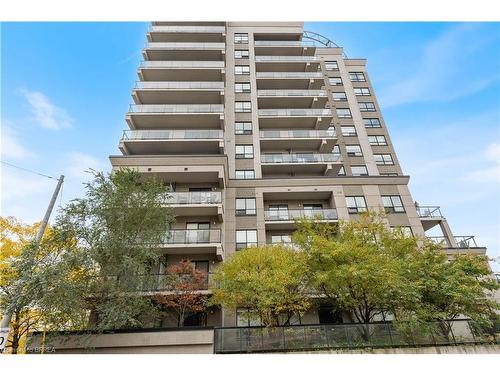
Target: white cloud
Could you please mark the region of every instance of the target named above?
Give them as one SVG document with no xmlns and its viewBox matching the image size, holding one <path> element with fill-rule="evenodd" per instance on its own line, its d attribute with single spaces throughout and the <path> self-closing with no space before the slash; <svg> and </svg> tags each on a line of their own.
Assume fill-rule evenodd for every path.
<svg viewBox="0 0 500 375">
<path fill-rule="evenodd" d="M 102 171 L 108 169 L 102 161 L 95 157 L 91 155 L 80 152 L 72 152 L 67 155 L 69 164 L 67 168 L 66 168 L 69 178 L 77 179 L 81 182 L 89 180 L 92 176 L 86 172 L 92 169 L 98 171 Z"/>
<path fill-rule="evenodd" d="M 35 120 L 41 127 L 54 130 L 71 127 L 73 123 L 73 119 L 68 114 L 65 109 L 59 107 L 50 101 L 51 100 L 41 92 L 25 90 L 23 89 L 21 92 L 29 103 L 31 112 L 34 116 Z"/>
<path fill-rule="evenodd" d="M 11 126 L 6 125 L 2 123 L 1 128 L 1 154 L 3 158 L 14 159 L 19 160 L 23 159 L 27 159 L 34 156 L 34 153 L 29 150 L 18 140 L 17 135 Z"/>
</svg>

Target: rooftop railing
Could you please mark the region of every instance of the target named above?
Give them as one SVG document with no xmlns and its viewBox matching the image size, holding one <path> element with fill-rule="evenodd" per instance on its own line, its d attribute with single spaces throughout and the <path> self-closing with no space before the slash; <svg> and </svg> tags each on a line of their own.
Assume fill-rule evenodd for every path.
<svg viewBox="0 0 500 375">
<path fill-rule="evenodd" d="M 215 42 L 147 42 L 144 49 L 171 49 L 194 50 L 225 50 L 225 43 Z"/>
<path fill-rule="evenodd" d="M 255 61 L 258 62 L 277 62 L 282 61 L 284 62 L 293 61 L 291 62 L 300 61 L 308 62 L 313 61 L 320 61 L 318 57 L 316 56 L 255 56 Z"/>
<path fill-rule="evenodd" d="M 176 205 L 189 204 L 218 204 L 222 203 L 222 196 L 221 192 L 213 191 L 208 191 L 206 192 L 169 192 L 168 195 L 167 203 Z"/>
<path fill-rule="evenodd" d="M 255 45 L 256 47 L 265 46 L 273 46 L 280 47 L 278 46 L 289 47 L 314 47 L 315 43 L 311 41 L 269 41 L 265 40 L 267 41 L 255 41 Z"/>
<path fill-rule="evenodd" d="M 178 67 L 185 68 L 220 68 L 218 69 L 224 68 L 225 64 L 223 61 L 142 61 L 140 64 L 140 68 L 174 68 Z"/>
<path fill-rule="evenodd" d="M 338 154 L 327 154 L 311 153 L 303 154 L 299 153 L 287 154 L 278 154 L 271 153 L 269 154 L 261 154 L 261 163 L 268 164 L 277 164 L 281 163 L 285 164 L 290 163 L 298 164 L 317 163 L 322 163 L 337 162 L 342 161 L 342 157 Z"/>
<path fill-rule="evenodd" d="M 474 236 L 453 236 L 454 240 L 457 244 L 458 248 L 474 248 L 478 247 Z M 429 236 L 431 237 L 426 237 L 433 241 L 444 246 L 450 246 L 449 240 L 444 236 Z"/>
<path fill-rule="evenodd" d="M 287 97 L 308 96 L 320 96 L 322 97 L 327 96 L 327 92 L 324 90 L 258 90 L 256 95 L 263 97 L 263 96 L 280 97 Z"/>
<path fill-rule="evenodd" d="M 223 130 L 202 129 L 198 130 L 188 129 L 184 130 L 179 128 L 175 130 L 124 130 L 123 133 L 122 140 L 164 140 L 187 139 L 223 139 Z"/>
<path fill-rule="evenodd" d="M 191 230 L 170 230 L 167 235 L 164 241 L 165 244 L 198 244 L 221 243 L 221 229 L 193 229 Z"/>
<path fill-rule="evenodd" d="M 300 210 L 265 210 L 264 215 L 266 221 L 292 221 L 296 219 L 303 218 L 307 218 L 323 220 L 337 220 L 338 218 L 336 209 L 304 209 Z"/>
<path fill-rule="evenodd" d="M 132 104 L 129 108 L 130 113 L 224 113 L 224 106 L 221 104 L 178 104 L 152 104 L 138 105 Z"/>
<path fill-rule="evenodd" d="M 274 117 L 295 116 L 333 116 L 333 112 L 328 108 L 311 108 L 309 109 L 262 109 L 258 110 L 259 117 Z"/>
<path fill-rule="evenodd" d="M 224 90 L 224 82 L 216 81 L 137 81 L 135 85 L 135 89 L 209 89 Z"/>
<path fill-rule="evenodd" d="M 474 327 L 468 320 L 456 320 L 428 323 L 418 328 L 399 329 L 389 322 L 362 324 L 314 325 L 299 325 L 281 326 L 272 328 L 260 327 L 219 327 L 214 330 L 214 353 L 244 353 L 325 350 L 371 348 L 436 346 L 466 344 L 476 344 L 499 341 L 494 338 L 495 332 L 487 332 Z"/>
<path fill-rule="evenodd" d="M 419 217 L 429 218 L 430 217 L 437 217 L 435 218 L 442 217 L 442 215 L 439 206 L 417 206 L 416 209 Z"/>
<path fill-rule="evenodd" d="M 225 26 L 156 26 L 154 25 L 150 27 L 150 32 L 182 33 L 225 33 Z"/>
<path fill-rule="evenodd" d="M 331 138 L 336 136 L 335 130 L 264 130 L 260 132 L 260 138 L 265 139 L 272 139 L 295 138 Z"/>
<path fill-rule="evenodd" d="M 323 79 L 323 74 L 320 72 L 256 72 L 256 78 L 269 78 L 273 79 L 286 78 L 291 78 L 306 79 L 319 78 Z"/>
</svg>

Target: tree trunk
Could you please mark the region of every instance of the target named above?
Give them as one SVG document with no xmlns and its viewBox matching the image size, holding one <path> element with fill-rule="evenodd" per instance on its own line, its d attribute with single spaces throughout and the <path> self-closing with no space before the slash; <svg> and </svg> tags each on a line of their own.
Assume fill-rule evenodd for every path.
<svg viewBox="0 0 500 375">
<path fill-rule="evenodd" d="M 19 334 L 20 327 L 19 326 L 20 317 L 19 312 L 15 312 L 14 315 L 15 317 L 13 326 L 12 341 L 12 354 L 16 354 L 18 353 L 19 343 L 20 339 Z"/>
</svg>

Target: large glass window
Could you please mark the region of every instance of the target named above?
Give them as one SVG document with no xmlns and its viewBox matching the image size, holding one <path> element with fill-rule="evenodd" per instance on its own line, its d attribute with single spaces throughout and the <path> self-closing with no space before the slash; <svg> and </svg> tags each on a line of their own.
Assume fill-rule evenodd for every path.
<svg viewBox="0 0 500 375">
<path fill-rule="evenodd" d="M 345 92 L 333 92 L 332 95 L 334 101 L 347 101 L 347 97 Z"/>
<path fill-rule="evenodd" d="M 351 112 L 349 108 L 337 108 L 336 111 L 338 117 L 341 118 L 350 118 L 352 117 Z"/>
<path fill-rule="evenodd" d="M 252 123 L 250 122 L 235 122 L 235 134 L 252 134 Z"/>
<path fill-rule="evenodd" d="M 330 85 L 335 86 L 344 84 L 342 83 L 342 79 L 339 77 L 333 77 L 329 78 L 329 81 Z"/>
<path fill-rule="evenodd" d="M 375 104 L 372 102 L 360 102 L 359 104 L 359 108 L 361 112 L 372 112 L 376 111 Z"/>
<path fill-rule="evenodd" d="M 235 148 L 235 155 L 236 159 L 251 159 L 254 157 L 253 146 L 254 145 L 236 145 Z"/>
<path fill-rule="evenodd" d="M 365 82 L 366 80 L 364 74 L 365 73 L 359 72 L 350 72 L 349 75 L 352 82 Z"/>
<path fill-rule="evenodd" d="M 356 130 L 354 126 L 341 126 L 341 131 L 342 135 L 346 137 L 349 136 L 355 136 L 357 135 Z"/>
<path fill-rule="evenodd" d="M 253 170 L 236 170 L 235 173 L 235 179 L 255 179 L 255 171 Z"/>
<path fill-rule="evenodd" d="M 351 166 L 351 172 L 353 176 L 365 176 L 369 174 L 365 165 L 359 165 L 357 166 Z"/>
<path fill-rule="evenodd" d="M 236 250 L 244 249 L 249 247 L 256 246 L 257 246 L 257 230 L 250 229 L 248 230 L 237 230 L 236 233 Z"/>
<path fill-rule="evenodd" d="M 245 327 L 260 326 L 262 325 L 259 317 L 252 314 L 250 314 L 248 309 L 242 309 L 244 308 L 241 309 L 237 309 L 236 314 L 236 325 L 239 327 Z"/>
<path fill-rule="evenodd" d="M 235 102 L 235 112 L 238 113 L 244 113 L 251 112 L 252 108 L 251 107 L 251 102 L 249 101 L 237 101 L 239 102 Z"/>
<path fill-rule="evenodd" d="M 237 44 L 243 44 L 248 43 L 249 39 L 248 37 L 248 33 L 235 33 L 234 36 L 234 43 Z"/>
<path fill-rule="evenodd" d="M 368 138 L 370 145 L 381 146 L 386 146 L 387 144 L 385 136 L 381 135 L 377 135 L 375 136 L 368 136 Z"/>
<path fill-rule="evenodd" d="M 360 145 L 346 145 L 346 151 L 348 156 L 363 156 L 362 152 L 361 147 Z"/>
<path fill-rule="evenodd" d="M 235 68 L 235 75 L 249 75 L 250 73 L 250 66 L 248 65 L 236 65 Z"/>
<path fill-rule="evenodd" d="M 325 66 L 326 70 L 339 70 L 338 64 L 337 61 L 325 61 Z"/>
<path fill-rule="evenodd" d="M 240 216 L 255 215 L 256 213 L 256 199 L 254 198 L 236 198 L 236 216 Z"/>
<path fill-rule="evenodd" d="M 374 154 L 374 158 L 377 165 L 393 165 L 394 163 L 391 154 Z"/>
<path fill-rule="evenodd" d="M 291 235 L 289 234 L 279 234 L 277 235 L 272 235 L 271 238 L 271 243 L 275 244 L 278 243 L 291 243 Z"/>
<path fill-rule="evenodd" d="M 286 204 L 273 204 L 268 206 L 268 213 L 270 220 L 286 220 L 290 219 L 288 209 L 288 205 Z"/>
<path fill-rule="evenodd" d="M 251 91 L 251 86 L 249 82 L 243 82 L 241 83 L 235 83 L 235 93 L 250 93 Z"/>
<path fill-rule="evenodd" d="M 405 212 L 405 210 L 401 200 L 400 196 L 396 195 L 397 196 L 382 196 L 382 199 L 385 211 L 388 213 L 401 213 Z"/>
<path fill-rule="evenodd" d="M 346 198 L 346 202 L 348 210 L 349 213 L 354 214 L 362 212 L 364 212 L 367 210 L 366 203 L 364 196 L 347 196 Z"/>
<path fill-rule="evenodd" d="M 380 128 L 381 126 L 380 120 L 377 118 L 364 118 L 363 121 L 365 127 L 368 128 Z"/>
<path fill-rule="evenodd" d="M 370 90 L 367 88 L 354 88 L 354 92 L 356 96 L 370 96 Z"/>
<path fill-rule="evenodd" d="M 235 59 L 249 58 L 249 50 L 247 49 L 237 49 L 234 51 L 234 55 Z"/>
</svg>

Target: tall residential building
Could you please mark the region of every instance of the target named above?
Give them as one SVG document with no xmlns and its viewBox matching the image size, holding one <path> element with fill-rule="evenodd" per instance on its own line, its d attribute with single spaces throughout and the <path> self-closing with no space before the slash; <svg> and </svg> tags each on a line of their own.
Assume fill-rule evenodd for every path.
<svg viewBox="0 0 500 375">
<path fill-rule="evenodd" d="M 355 219 L 362 210 L 386 208 L 390 227 L 403 227 L 409 233 L 420 237 L 435 226 L 441 227 L 443 249 L 451 255 L 464 249 L 484 254 L 485 248 L 477 247 L 472 237 L 458 237 L 453 235 L 438 207 L 416 206 L 408 188 L 409 177 L 402 171 L 366 69 L 366 60 L 347 58 L 342 48 L 323 36 L 303 30 L 303 24 L 298 22 L 271 23 L 263 22 L 153 22 L 148 33 L 142 61 L 138 69 L 138 80 L 132 92 L 133 103 L 125 117 L 129 129 L 124 131 L 119 147 L 123 155 L 109 157 L 114 169 L 129 167 L 159 178 L 172 188 L 171 202 L 176 214 L 176 222 L 168 240 L 161 247 L 163 259 L 152 271 L 160 280 L 166 266 L 186 258 L 195 263 L 197 268 L 210 273 L 231 254 L 248 246 L 290 241 L 295 219 L 305 216 L 318 216 L 326 222 Z M 186 318 L 185 325 L 235 326 L 252 324 L 240 312 L 215 310 L 207 315 L 194 315 Z M 300 323 L 332 323 L 341 319 L 320 308 L 303 316 Z M 156 324 L 160 326 L 178 325 L 166 320 Z"/>
</svg>

